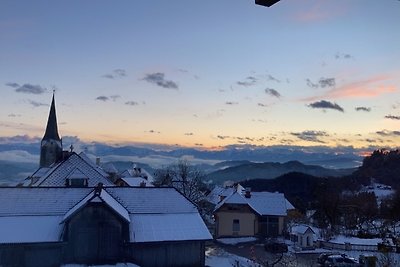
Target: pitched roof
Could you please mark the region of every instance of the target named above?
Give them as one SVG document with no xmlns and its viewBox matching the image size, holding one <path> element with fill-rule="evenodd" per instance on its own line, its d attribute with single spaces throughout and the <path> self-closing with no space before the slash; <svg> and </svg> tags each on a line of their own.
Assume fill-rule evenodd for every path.
<svg viewBox="0 0 400 267">
<path fill-rule="evenodd" d="M 102 183 L 108 187 L 114 184 L 106 178 L 107 174 L 99 167 L 94 164 L 90 160 L 84 153 L 80 153 L 79 155 L 72 151 L 72 154 L 66 159 L 56 164 L 52 165 L 50 169 L 46 171 L 46 170 L 42 168 L 35 172 L 34 176 L 40 178 L 30 186 L 37 186 L 41 187 L 52 186 L 65 186 L 67 177 L 68 179 L 70 175 L 78 175 L 80 172 L 81 178 L 88 178 L 88 187 L 95 187 L 98 183 Z M 39 177 L 39 175 L 43 175 Z"/>
<path fill-rule="evenodd" d="M 190 240 L 207 240 L 211 237 L 195 206 L 174 188 L 163 188 L 149 187 L 144 188 L 124 187 L 113 187 L 103 188 L 100 194 L 96 194 L 95 188 L 36 187 L 0 187 L 0 243 L 59 242 L 61 237 L 64 222 L 90 202 L 102 202 L 129 223 L 131 242 L 144 242 Z"/>
<path fill-rule="evenodd" d="M 212 237 L 198 213 L 180 213 L 178 214 L 138 214 L 131 215 L 132 226 L 130 229 L 130 238 L 131 242 L 146 242 L 169 241 L 192 240 L 210 240 Z"/>
<path fill-rule="evenodd" d="M 315 233 L 314 231 L 310 226 L 301 224 L 302 225 L 298 225 L 292 226 L 291 231 L 291 233 L 304 234 L 308 231 L 310 230 L 314 235 Z"/>
<path fill-rule="evenodd" d="M 260 215 L 265 215 L 286 216 L 288 208 L 287 201 L 282 193 L 260 192 L 251 192 L 251 197 L 247 198 L 243 195 L 237 192 L 234 193 L 222 201 L 216 206 L 215 211 L 216 211 L 225 204 L 246 204 L 250 206 L 250 208 Z"/>
<path fill-rule="evenodd" d="M 57 140 L 61 140 L 58 133 L 58 129 L 57 122 L 55 105 L 54 92 L 53 95 L 50 109 L 47 123 L 46 130 L 44 135 L 43 140 L 51 140 L 49 139 Z"/>
</svg>

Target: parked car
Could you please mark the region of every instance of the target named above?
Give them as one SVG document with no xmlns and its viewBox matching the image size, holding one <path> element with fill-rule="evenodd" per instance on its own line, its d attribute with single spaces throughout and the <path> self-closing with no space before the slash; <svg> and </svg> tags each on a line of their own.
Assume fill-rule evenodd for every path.
<svg viewBox="0 0 400 267">
<path fill-rule="evenodd" d="M 357 260 L 353 258 L 348 257 L 344 255 L 331 255 L 329 256 L 328 256 L 324 263 L 324 266 L 329 267 L 357 267 L 361 266 Z"/>
<path fill-rule="evenodd" d="M 268 240 L 264 245 L 265 250 L 272 253 L 283 253 L 288 252 L 288 246 L 284 243 L 282 243 L 278 241 L 272 240 Z"/>
<path fill-rule="evenodd" d="M 334 252 L 327 252 L 329 253 L 324 253 L 320 254 L 317 260 L 317 263 L 320 263 L 318 264 L 324 266 L 325 262 L 329 256 L 336 255 L 340 255 L 338 256 L 342 255 Z"/>
</svg>

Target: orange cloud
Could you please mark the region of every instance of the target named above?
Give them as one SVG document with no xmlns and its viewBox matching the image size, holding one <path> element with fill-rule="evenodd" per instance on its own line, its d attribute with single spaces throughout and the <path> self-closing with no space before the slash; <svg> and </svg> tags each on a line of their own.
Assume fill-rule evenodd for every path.
<svg viewBox="0 0 400 267">
<path fill-rule="evenodd" d="M 396 87 L 391 85 L 384 85 L 380 83 L 387 81 L 391 77 L 385 76 L 378 76 L 367 80 L 354 82 L 332 89 L 319 96 L 315 96 L 303 99 L 305 101 L 314 101 L 320 99 L 329 99 L 352 98 L 370 98 L 379 96 L 383 94 L 392 93 L 398 90 Z"/>
</svg>

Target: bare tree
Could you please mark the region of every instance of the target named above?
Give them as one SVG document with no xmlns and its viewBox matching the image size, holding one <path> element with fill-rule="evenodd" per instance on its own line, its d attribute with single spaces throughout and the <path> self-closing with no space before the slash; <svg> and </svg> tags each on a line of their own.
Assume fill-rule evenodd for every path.
<svg viewBox="0 0 400 267">
<path fill-rule="evenodd" d="M 204 177 L 204 173 L 196 168 L 197 167 L 190 165 L 187 160 L 182 160 L 178 162 L 157 170 L 155 174 L 155 186 L 171 186 L 175 188 L 179 191 L 185 196 L 193 202 L 197 204 L 201 200 L 203 199 L 205 186 L 202 181 Z"/>
</svg>

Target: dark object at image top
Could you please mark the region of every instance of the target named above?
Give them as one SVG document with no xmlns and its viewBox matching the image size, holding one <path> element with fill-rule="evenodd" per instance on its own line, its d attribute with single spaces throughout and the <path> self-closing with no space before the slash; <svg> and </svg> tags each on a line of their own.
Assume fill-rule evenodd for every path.
<svg viewBox="0 0 400 267">
<path fill-rule="evenodd" d="M 269 7 L 276 3 L 280 1 L 281 0 L 255 0 L 255 4 L 258 5 L 266 6 Z"/>
</svg>

